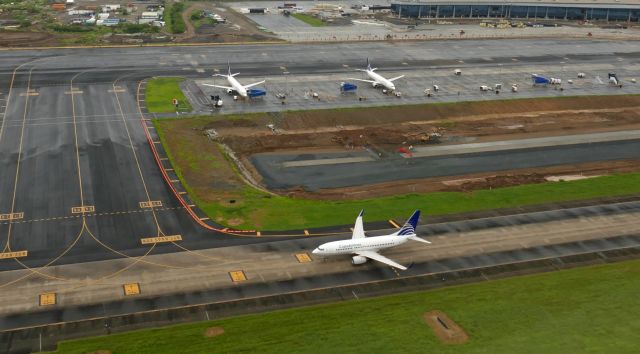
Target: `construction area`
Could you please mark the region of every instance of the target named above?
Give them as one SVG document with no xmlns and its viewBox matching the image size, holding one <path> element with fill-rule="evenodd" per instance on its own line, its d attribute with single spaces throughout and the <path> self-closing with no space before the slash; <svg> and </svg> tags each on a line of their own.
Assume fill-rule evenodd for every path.
<svg viewBox="0 0 640 354">
<path fill-rule="evenodd" d="M 475 102 L 441 105 L 426 105 L 256 114 L 242 118 L 172 122 L 172 134 L 166 137 L 169 145 L 186 140 L 209 147 L 205 150 L 215 155 L 221 154 L 218 144 L 230 154 L 248 182 L 280 194 L 296 197 L 323 199 L 349 199 L 434 191 L 465 191 L 579 178 L 640 170 L 640 116 L 637 112 L 640 96 L 630 95 Z M 226 168 L 192 170 L 181 163 L 186 180 L 202 195 L 215 194 L 216 186 L 240 185 L 244 183 L 231 169 L 225 174 Z M 496 167 L 490 162 L 496 158 L 490 154 L 499 154 L 512 162 Z"/>
</svg>

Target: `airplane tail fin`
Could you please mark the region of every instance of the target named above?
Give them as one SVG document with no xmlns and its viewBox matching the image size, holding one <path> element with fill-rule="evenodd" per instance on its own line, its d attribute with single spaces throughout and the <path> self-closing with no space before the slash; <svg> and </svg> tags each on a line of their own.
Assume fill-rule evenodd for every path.
<svg viewBox="0 0 640 354">
<path fill-rule="evenodd" d="M 230 65 L 230 63 L 228 60 L 228 75 L 231 76 L 232 76 Z"/>
<path fill-rule="evenodd" d="M 393 235 L 402 236 L 415 236 L 415 232 L 420 215 L 420 210 L 416 210 L 400 229 Z"/>
<path fill-rule="evenodd" d="M 371 66 L 368 56 L 367 59 L 367 70 L 371 70 Z"/>
</svg>

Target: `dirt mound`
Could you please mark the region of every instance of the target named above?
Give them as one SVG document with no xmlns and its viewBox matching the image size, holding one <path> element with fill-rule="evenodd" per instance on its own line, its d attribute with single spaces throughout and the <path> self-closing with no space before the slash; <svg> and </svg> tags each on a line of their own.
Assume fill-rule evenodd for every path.
<svg viewBox="0 0 640 354">
<path fill-rule="evenodd" d="M 204 335 L 206 337 L 215 337 L 223 334 L 224 333 L 224 329 L 221 327 L 210 327 L 205 330 Z"/>
<path fill-rule="evenodd" d="M 32 46 L 53 45 L 57 43 L 53 35 L 48 33 L 42 32 L 22 32 L 4 31 L 0 31 L 0 47 Z"/>
<path fill-rule="evenodd" d="M 85 354 L 112 354 L 112 351 L 108 350 L 96 350 L 98 351 L 88 352 Z"/>
<path fill-rule="evenodd" d="M 545 176 L 537 173 L 533 173 L 531 174 L 525 174 L 517 175 L 513 174 L 493 176 L 482 179 L 477 179 L 460 184 L 460 191 L 468 191 L 514 186 L 525 184 L 534 184 L 546 182 Z"/>
<path fill-rule="evenodd" d="M 456 323 L 452 320 L 442 311 L 435 310 L 423 314 L 423 318 L 425 321 L 431 328 L 436 336 L 445 344 L 461 344 L 467 342 L 469 338 L 468 334 Z"/>
</svg>

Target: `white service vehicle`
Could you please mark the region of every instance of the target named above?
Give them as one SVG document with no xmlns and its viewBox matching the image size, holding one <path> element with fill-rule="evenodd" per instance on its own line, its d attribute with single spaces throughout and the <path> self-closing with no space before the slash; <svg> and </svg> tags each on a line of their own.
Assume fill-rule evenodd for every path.
<svg viewBox="0 0 640 354">
<path fill-rule="evenodd" d="M 362 218 L 365 210 L 362 210 L 356 219 L 351 239 L 324 243 L 312 251 L 313 254 L 321 256 L 343 255 L 347 254 L 352 255 L 352 265 L 364 264 L 369 259 L 377 261 L 402 270 L 406 270 L 406 267 L 397 263 L 390 259 L 377 253 L 382 250 L 403 244 L 409 240 L 412 240 L 429 244 L 430 242 L 417 237 L 415 232 L 420 214 L 420 210 L 416 210 L 403 226 L 396 232 L 392 234 L 383 236 L 367 237 L 365 235 Z"/>
<path fill-rule="evenodd" d="M 485 85 L 481 85 L 480 88 L 480 90 L 485 92 L 488 91 L 492 91 L 493 89 L 492 87 Z"/>
</svg>

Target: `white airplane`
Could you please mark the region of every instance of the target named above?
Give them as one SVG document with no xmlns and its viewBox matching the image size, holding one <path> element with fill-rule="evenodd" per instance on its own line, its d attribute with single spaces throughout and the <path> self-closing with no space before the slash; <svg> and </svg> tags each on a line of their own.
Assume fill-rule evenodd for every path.
<svg viewBox="0 0 640 354">
<path fill-rule="evenodd" d="M 214 74 L 214 76 L 220 76 L 226 78 L 230 86 L 224 86 L 208 84 L 202 84 L 208 86 L 226 89 L 228 94 L 236 93 L 240 96 L 244 98 L 251 97 L 251 98 L 266 95 L 266 91 L 261 89 L 250 89 L 250 88 L 260 84 L 265 83 L 265 80 L 247 85 L 243 85 L 234 77 L 240 73 L 231 74 L 230 64 L 228 67 L 228 75 L 218 74 Z"/>
<path fill-rule="evenodd" d="M 335 241 L 322 244 L 312 251 L 313 254 L 324 256 L 348 254 L 353 254 L 352 260 L 352 264 L 357 265 L 365 263 L 368 258 L 405 271 L 407 268 L 379 254 L 378 251 L 403 244 L 409 240 L 417 241 L 429 244 L 430 242 L 416 236 L 415 231 L 421 211 L 416 210 L 400 230 L 394 233 L 389 235 L 370 237 L 365 237 L 362 218 L 364 213 L 364 209 L 357 217 L 353 231 L 352 239 L 347 240 Z"/>
<path fill-rule="evenodd" d="M 347 80 L 353 80 L 358 81 L 367 82 L 372 84 L 374 88 L 381 86 L 391 91 L 395 91 L 396 87 L 392 82 L 405 76 L 403 75 L 394 78 L 388 79 L 385 78 L 379 74 L 375 73 L 376 68 L 372 68 L 367 57 L 367 69 L 356 69 L 356 70 L 365 72 L 372 80 L 367 80 L 354 78 L 350 78 Z"/>
</svg>

